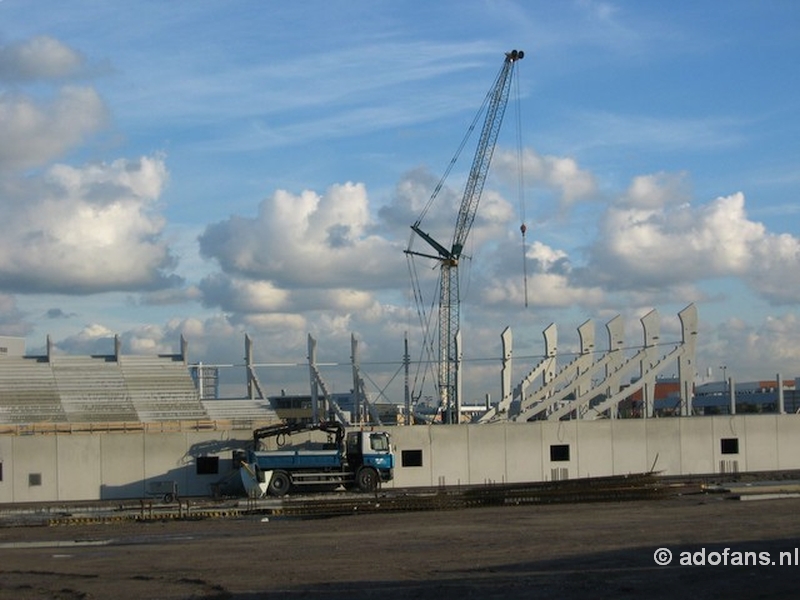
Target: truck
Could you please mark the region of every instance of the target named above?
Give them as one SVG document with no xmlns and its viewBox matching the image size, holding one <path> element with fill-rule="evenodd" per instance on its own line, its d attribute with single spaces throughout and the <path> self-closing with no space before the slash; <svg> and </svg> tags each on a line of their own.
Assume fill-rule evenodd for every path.
<svg viewBox="0 0 800 600">
<path fill-rule="evenodd" d="M 395 461 L 389 434 L 384 431 L 346 430 L 341 423 L 334 421 L 324 421 L 316 424 L 282 423 L 256 429 L 253 433 L 253 447 L 245 453 L 245 457 L 240 463 L 241 480 L 249 497 L 273 496 L 282 497 L 292 490 L 302 491 L 332 490 L 342 486 L 346 489 L 364 492 L 375 492 L 381 483 L 392 480 Z M 320 430 L 328 435 L 328 442 L 320 444 L 308 444 L 304 446 L 286 446 L 287 437 L 300 432 L 306 432 Z M 274 437 L 278 450 L 260 450 L 261 440 Z"/>
</svg>

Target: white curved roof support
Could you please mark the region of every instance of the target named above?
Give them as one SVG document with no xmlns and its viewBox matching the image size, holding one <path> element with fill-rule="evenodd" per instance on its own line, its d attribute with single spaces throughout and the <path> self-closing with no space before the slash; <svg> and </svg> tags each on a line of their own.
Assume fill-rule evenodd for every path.
<svg viewBox="0 0 800 600">
<path fill-rule="evenodd" d="M 547 359 L 552 358 L 555 364 L 555 326 L 551 325 L 545 332 L 548 357 L 537 365 L 513 392 L 513 400 L 520 399 L 519 410 L 512 401 L 507 413 L 492 413 L 490 420 L 497 420 L 504 414 L 508 420 L 525 421 L 543 417 L 552 420 L 562 419 L 571 414 L 578 418 L 616 418 L 619 403 L 640 391 L 643 399 L 642 417 L 652 417 L 655 409 L 655 388 L 658 377 L 677 362 L 680 381 L 681 414 L 691 414 L 695 372 L 696 337 L 698 328 L 697 308 L 691 303 L 679 313 L 682 329 L 682 339 L 665 354 L 660 336 L 661 319 L 657 310 L 652 310 L 640 319 L 643 330 L 643 344 L 633 355 L 625 358 L 624 320 L 618 315 L 606 323 L 608 338 L 608 350 L 595 360 L 594 326 L 591 320 L 584 322 L 578 329 L 580 340 L 580 354 L 557 373 L 545 369 Z M 526 388 L 538 375 L 543 375 L 543 384 L 529 393 Z"/>
<path fill-rule="evenodd" d="M 536 379 L 541 377 L 541 385 L 536 389 L 541 389 L 556 377 L 557 357 L 557 326 L 552 322 L 543 332 L 545 347 L 545 357 L 512 389 L 511 381 L 512 373 L 512 332 L 510 327 L 506 327 L 501 336 L 503 351 L 503 364 L 501 372 L 501 401 L 482 416 L 478 422 L 484 423 L 502 420 L 513 420 L 519 413 L 522 399 L 526 397 L 528 388 Z"/>
<path fill-rule="evenodd" d="M 693 412 L 694 385 L 696 370 L 695 362 L 696 354 L 696 341 L 698 330 L 698 313 L 695 304 L 690 304 L 678 313 L 682 328 L 682 343 L 683 351 L 678 359 L 678 372 L 681 394 L 681 416 L 690 416 Z"/>
</svg>

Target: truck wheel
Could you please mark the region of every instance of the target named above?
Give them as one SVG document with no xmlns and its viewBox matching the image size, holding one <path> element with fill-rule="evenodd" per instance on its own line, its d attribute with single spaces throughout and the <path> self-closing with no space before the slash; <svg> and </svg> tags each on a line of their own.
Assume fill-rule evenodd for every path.
<svg viewBox="0 0 800 600">
<path fill-rule="evenodd" d="M 285 495 L 288 493 L 291 483 L 289 476 L 286 472 L 281 471 L 277 471 L 273 473 L 268 486 L 268 493 L 271 495 L 280 497 Z"/>
<path fill-rule="evenodd" d="M 372 467 L 360 467 L 356 474 L 356 484 L 359 490 L 363 492 L 373 492 L 377 489 L 379 481 L 377 472 Z"/>
</svg>

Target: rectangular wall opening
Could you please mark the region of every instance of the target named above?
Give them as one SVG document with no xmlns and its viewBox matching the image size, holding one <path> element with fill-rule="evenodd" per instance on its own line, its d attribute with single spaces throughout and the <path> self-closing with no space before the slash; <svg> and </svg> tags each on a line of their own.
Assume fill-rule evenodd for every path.
<svg viewBox="0 0 800 600">
<path fill-rule="evenodd" d="M 404 467 L 423 467 L 423 461 L 422 450 L 403 450 L 401 453 L 401 465 Z"/>
<path fill-rule="evenodd" d="M 554 462 L 564 462 L 570 460 L 570 446 L 567 444 L 559 444 L 555 445 L 550 445 L 550 460 Z"/>
</svg>

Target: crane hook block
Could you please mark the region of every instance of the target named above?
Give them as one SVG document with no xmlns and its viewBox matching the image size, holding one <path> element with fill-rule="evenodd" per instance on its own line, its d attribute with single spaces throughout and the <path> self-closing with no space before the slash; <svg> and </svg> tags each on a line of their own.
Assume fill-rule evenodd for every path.
<svg viewBox="0 0 800 600">
<path fill-rule="evenodd" d="M 506 57 L 507 61 L 513 62 L 524 58 L 524 51 L 520 50 L 519 51 L 515 49 L 510 52 L 506 53 Z"/>
</svg>

